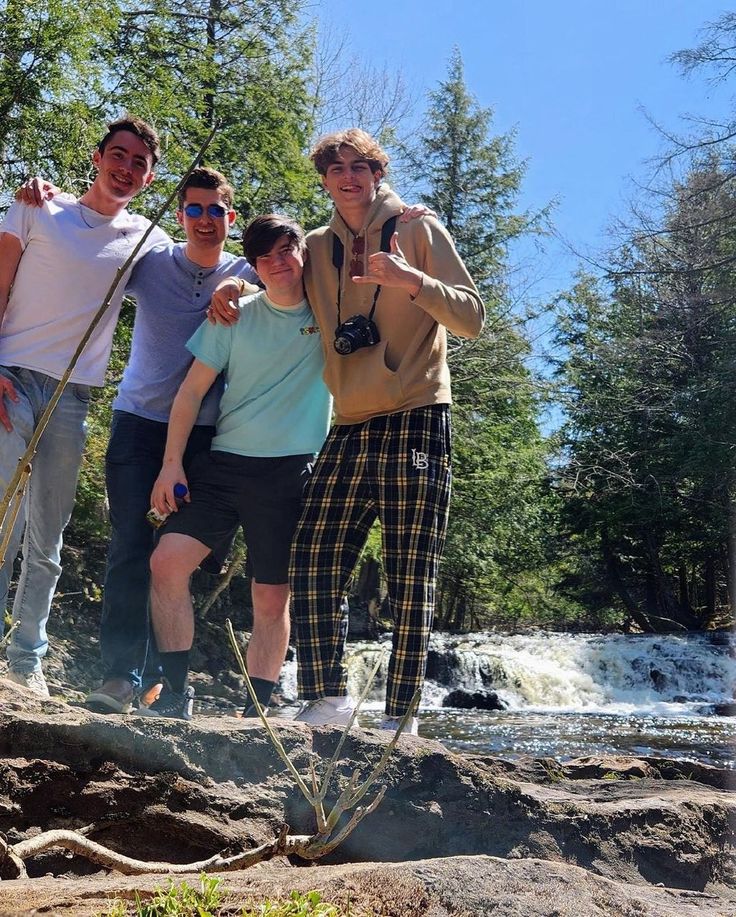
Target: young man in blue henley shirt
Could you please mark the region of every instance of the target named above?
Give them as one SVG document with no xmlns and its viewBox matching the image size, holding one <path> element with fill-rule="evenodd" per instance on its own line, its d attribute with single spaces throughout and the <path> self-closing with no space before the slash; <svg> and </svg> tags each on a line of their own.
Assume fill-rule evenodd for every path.
<svg viewBox="0 0 736 917">
<path fill-rule="evenodd" d="M 187 240 L 176 244 L 160 232 L 161 242 L 137 261 L 124 290 L 137 302 L 130 358 L 113 405 L 113 422 L 106 457 L 106 482 L 112 530 L 106 570 L 100 640 L 104 676 L 102 686 L 87 697 L 87 706 L 101 713 L 128 713 L 141 689 L 143 672 L 156 672 L 149 659 L 155 655 L 149 645 L 150 556 L 157 535 L 146 519 L 152 489 L 163 460 L 169 414 L 175 394 L 193 359 L 185 343 L 205 317 L 212 292 L 223 278 L 233 274 L 251 286 L 258 283 L 257 275 L 245 258 L 234 256 L 223 249 L 236 215 L 233 208 L 234 192 L 224 175 L 212 168 L 194 168 L 179 193 L 177 215 Z M 223 384 L 218 381 L 204 399 L 183 457 L 186 467 L 197 452 L 209 450 Z M 40 207 L 60 194 L 60 189 L 40 177 L 27 182 L 18 194 L 25 205 Z M 152 687 L 154 697 L 160 685 Z"/>
<path fill-rule="evenodd" d="M 193 360 L 185 343 L 203 321 L 211 294 L 221 279 L 231 273 L 255 285 L 259 279 L 245 258 L 233 256 L 223 248 L 235 216 L 232 188 L 223 175 L 212 168 L 195 168 L 179 194 L 177 218 L 186 235 L 186 243 L 171 243 L 165 249 L 150 253 L 138 263 L 125 290 L 137 303 L 130 358 L 114 401 L 111 434 L 106 456 L 106 481 L 112 531 L 107 561 L 100 638 L 105 683 L 87 697 L 86 705 L 100 712 L 129 712 L 141 682 L 149 649 L 149 624 L 150 557 L 157 535 L 146 519 L 151 492 L 163 460 L 170 410 L 177 391 Z M 209 451 L 224 383 L 218 378 L 203 399 L 184 450 L 183 461 L 187 469 L 196 454 Z"/>
</svg>

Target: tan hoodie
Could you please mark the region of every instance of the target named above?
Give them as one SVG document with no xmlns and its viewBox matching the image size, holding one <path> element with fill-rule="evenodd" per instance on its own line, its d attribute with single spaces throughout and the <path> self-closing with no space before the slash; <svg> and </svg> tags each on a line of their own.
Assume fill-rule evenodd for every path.
<svg viewBox="0 0 736 917">
<path fill-rule="evenodd" d="M 324 379 L 335 400 L 336 424 L 357 424 L 376 416 L 451 401 L 450 375 L 446 360 L 446 329 L 467 339 L 479 336 L 486 315 L 482 300 L 444 227 L 430 216 L 396 224 L 399 246 L 409 264 L 424 273 L 423 287 L 413 301 L 405 289 L 382 287 L 374 315 L 381 342 L 348 355 L 338 355 L 333 346 L 337 317 L 338 272 L 333 263 L 333 231 L 343 242 L 341 320 L 360 314 L 368 316 L 376 287 L 370 284 L 355 284 L 349 276 L 353 234 L 336 210 L 330 225 L 307 234 L 309 256 L 304 277 L 307 294 L 322 334 L 325 359 Z M 379 250 L 383 222 L 406 209 L 399 197 L 385 185 L 381 185 L 361 232 L 366 234 L 365 258 Z"/>
</svg>

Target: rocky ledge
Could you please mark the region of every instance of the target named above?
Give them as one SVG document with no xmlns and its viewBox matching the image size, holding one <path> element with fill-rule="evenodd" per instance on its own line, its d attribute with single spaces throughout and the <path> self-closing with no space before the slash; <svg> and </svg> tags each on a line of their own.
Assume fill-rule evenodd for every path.
<svg viewBox="0 0 736 917">
<path fill-rule="evenodd" d="M 549 917 L 735 915 L 733 824 L 736 807 L 729 772 L 700 764 L 651 758 L 591 757 L 563 763 L 547 758 L 510 762 L 491 757 L 453 754 L 436 741 L 402 736 L 380 780 L 386 787 L 385 799 L 320 866 L 285 857 L 222 876 L 228 911 L 265 896 L 286 897 L 291 889 L 319 889 L 326 901 L 349 903 L 351 917 L 369 913 L 391 917 L 470 915 Z M 222 716 L 196 718 L 192 723 L 95 714 L 54 700 L 32 700 L 8 683 L 0 681 L 0 829 L 10 846 L 47 830 L 81 830 L 90 839 L 136 859 L 188 864 L 222 851 L 230 854 L 274 840 L 286 823 L 292 833 L 311 834 L 315 829 L 314 816 L 261 726 Z M 130 899 L 167 885 L 162 876 L 120 876 L 56 848 L 25 861 L 29 877 L 0 880 L 0 914 L 101 914 L 112 899 Z M 286 750 L 301 773 L 331 756 L 341 732 L 280 721 L 276 728 Z M 346 739 L 336 777 L 343 782 L 356 768 L 365 774 L 382 755 L 389 737 L 375 730 L 355 730 Z"/>
</svg>

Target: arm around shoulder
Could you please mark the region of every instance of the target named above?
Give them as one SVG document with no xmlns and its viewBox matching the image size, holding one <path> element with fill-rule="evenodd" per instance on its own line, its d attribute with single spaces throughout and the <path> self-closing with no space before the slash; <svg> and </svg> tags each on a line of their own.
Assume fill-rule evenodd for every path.
<svg viewBox="0 0 736 917">
<path fill-rule="evenodd" d="M 240 276 L 230 276 L 219 283 L 213 292 L 207 314 L 208 320 L 213 324 L 231 325 L 238 321 L 239 316 L 238 301 L 241 296 L 257 292 L 259 288 Z"/>
</svg>

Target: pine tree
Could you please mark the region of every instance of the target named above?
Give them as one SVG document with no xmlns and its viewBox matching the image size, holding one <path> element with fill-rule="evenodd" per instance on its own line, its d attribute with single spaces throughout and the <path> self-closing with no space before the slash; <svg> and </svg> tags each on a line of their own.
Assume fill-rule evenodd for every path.
<svg viewBox="0 0 736 917">
<path fill-rule="evenodd" d="M 482 337 L 473 342 L 450 339 L 449 356 L 453 377 L 455 451 L 453 459 L 454 495 L 440 589 L 440 619 L 447 627 L 460 628 L 479 623 L 489 609 L 496 618 L 529 612 L 529 597 L 537 591 L 530 570 L 544 562 L 542 535 L 547 507 L 545 448 L 536 423 L 537 406 L 534 381 L 525 363 L 530 347 L 512 318 L 507 285 L 509 241 L 539 225 L 544 214 L 518 213 L 515 208 L 525 168 L 514 158 L 513 135 L 493 135 L 491 110 L 481 108 L 466 88 L 461 57 L 456 50 L 449 63 L 447 77 L 431 95 L 423 129 L 408 157 L 424 189 L 423 196 L 448 229 L 485 302 L 488 319 Z"/>
<path fill-rule="evenodd" d="M 0 0 L 0 184 L 9 196 L 3 203 L 8 204 L 12 192 L 22 180 L 39 171 L 68 186 L 76 179 L 89 173 L 89 158 L 79 152 L 92 149 L 105 122 L 97 104 L 104 68 L 97 51 L 116 24 L 116 5 L 96 0 L 81 4 L 66 0 Z"/>
<path fill-rule="evenodd" d="M 417 148 L 410 153 L 414 170 L 423 180 L 427 203 L 436 211 L 452 236 L 472 276 L 485 298 L 502 299 L 509 245 L 512 239 L 538 225 L 542 214 L 518 213 L 515 209 L 525 167 L 514 158 L 514 133 L 492 134 L 492 110 L 480 107 L 465 85 L 462 57 L 456 48 L 449 62 L 447 77 L 429 96 L 429 106 Z"/>
<path fill-rule="evenodd" d="M 153 0 L 144 4 L 137 0 L 124 0 L 121 27 L 108 51 L 116 81 L 109 91 L 109 101 L 129 109 L 154 122 L 165 141 L 165 157 L 157 185 L 161 193 L 180 175 L 200 143 L 215 125 L 219 129 L 205 156 L 206 163 L 223 171 L 235 186 L 238 209 L 244 221 L 259 213 L 284 209 L 308 223 L 322 216 L 322 202 L 313 170 L 304 155 L 311 136 L 313 105 L 305 82 L 312 51 L 312 33 L 299 24 L 300 3 L 281 0 Z"/>
<path fill-rule="evenodd" d="M 570 393 L 565 437 L 567 462 L 560 468 L 568 529 L 580 537 L 589 556 L 598 558 L 599 572 L 636 626 L 645 630 L 691 629 L 714 623 L 728 603 L 733 563 L 733 485 L 735 478 L 736 411 L 733 398 L 736 328 L 733 269 L 735 197 L 717 168 L 697 169 L 671 189 L 671 201 L 657 232 L 643 231 L 621 249 L 616 272 L 595 287 L 590 280 L 577 285 L 561 318 L 559 342 L 568 354 L 562 368 L 565 386 Z"/>
</svg>

